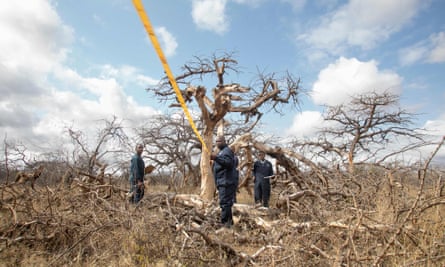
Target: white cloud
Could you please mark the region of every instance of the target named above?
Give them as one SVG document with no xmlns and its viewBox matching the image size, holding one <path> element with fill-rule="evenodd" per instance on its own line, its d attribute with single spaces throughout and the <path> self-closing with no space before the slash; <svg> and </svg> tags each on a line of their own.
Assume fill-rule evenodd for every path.
<svg viewBox="0 0 445 267">
<path fill-rule="evenodd" d="M 387 70 L 382 71 L 378 69 L 377 62 L 374 61 L 362 62 L 354 58 L 349 59 L 341 57 L 336 62 L 329 65 L 319 73 L 317 81 L 314 83 L 311 94 L 314 102 L 321 105 L 337 105 L 349 100 L 351 96 L 361 93 L 376 91 L 381 92 L 389 90 L 395 93 L 400 93 L 402 78 L 397 74 L 391 71 Z"/>
<path fill-rule="evenodd" d="M 12 1 L 0 1 L 0 30 L 2 37 L 0 40 L 0 61 L 2 65 L 10 71 L 10 74 L 25 73 L 30 78 L 35 78 L 51 69 L 56 63 L 61 61 L 65 58 L 68 51 L 65 45 L 72 41 L 73 35 L 72 29 L 62 24 L 61 20 L 55 11 L 47 1 L 43 0 L 30 1 L 32 2 Z"/>
<path fill-rule="evenodd" d="M 427 132 L 428 134 L 432 135 L 432 136 L 431 140 L 437 142 L 441 140 L 445 134 L 445 113 L 433 120 L 428 120 L 423 127 Z M 442 165 L 442 167 L 445 162 L 445 149 L 442 145 L 442 148 L 437 152 L 436 157 L 436 161 L 437 161 Z M 431 155 L 432 151 L 436 150 L 436 146 L 430 146 L 422 149 L 423 155 L 423 157 L 427 157 Z"/>
<path fill-rule="evenodd" d="M 193 0 L 192 7 L 192 17 L 194 22 L 200 29 L 213 31 L 219 34 L 225 33 L 229 29 L 229 24 L 225 12 L 225 8 L 228 0 Z"/>
<path fill-rule="evenodd" d="M 435 33 L 429 36 L 428 40 L 423 40 L 409 47 L 404 48 L 399 51 L 399 60 L 402 65 L 411 65 L 417 62 L 438 63 L 445 62 L 445 32 L 438 32 L 440 33 Z"/>
<path fill-rule="evenodd" d="M 423 45 L 417 44 L 416 45 L 406 48 L 400 50 L 399 53 L 399 59 L 400 63 L 404 66 L 413 64 L 421 60 L 425 57 L 428 52 L 428 48 Z"/>
<path fill-rule="evenodd" d="M 43 107 L 49 103 L 41 103 L 41 98 L 47 94 L 46 84 L 47 74 L 66 58 L 69 50 L 66 45 L 73 41 L 73 30 L 62 23 L 60 18 L 48 1 L 43 0 L 27 1 L 0 1 L 0 31 L 2 35 L 0 42 L 0 86 L 1 101 L 0 106 L 2 117 L 0 125 L 0 134 L 3 136 L 32 139 L 32 133 L 29 129 L 36 123 Z"/>
<path fill-rule="evenodd" d="M 62 25 L 60 18 L 47 1 L 40 0 L 27 3 L 20 1 L 0 1 L 0 31 L 3 35 L 0 39 L 0 92 L 4 105 L 14 106 L 22 111 L 26 110 L 23 103 L 28 103 L 30 98 L 45 93 L 43 85 L 45 78 L 45 74 L 52 70 L 58 63 L 64 60 L 69 50 L 64 46 L 73 40 L 73 30 L 66 26 Z M 16 103 L 14 105 L 5 103 L 4 101 Z"/>
<path fill-rule="evenodd" d="M 130 87 L 134 85 L 131 83 L 136 83 L 139 87 L 154 86 L 159 83 L 159 80 L 143 75 L 140 70 L 132 66 L 126 65 L 119 67 L 112 66 L 107 64 L 99 67 L 98 71 L 100 72 L 99 77 L 106 79 L 111 78 L 117 79 L 123 86 Z"/>
<path fill-rule="evenodd" d="M 123 88 L 123 85 L 131 86 L 131 82 L 142 77 L 147 81 L 149 78 L 140 74 L 135 68 L 129 66 L 125 66 L 119 69 L 108 65 L 104 65 L 99 77 L 83 77 L 70 69 L 63 69 L 58 72 L 58 79 L 68 84 L 79 92 L 86 91 L 90 97 L 86 100 L 79 99 L 75 101 L 85 106 L 81 109 L 86 113 L 86 118 L 93 118 L 97 119 L 101 117 L 106 117 L 114 115 L 120 118 L 133 118 L 137 120 L 142 116 L 146 117 L 157 113 L 155 110 L 149 107 L 142 107 L 137 104 L 133 98 L 127 96 Z M 138 112 L 144 112 L 141 114 Z"/>
<path fill-rule="evenodd" d="M 160 37 L 160 41 L 163 48 L 163 51 L 167 57 L 173 56 L 176 52 L 176 48 L 178 47 L 178 44 L 174 36 L 169 32 L 167 30 L 165 27 L 159 27 L 155 29 L 156 34 Z"/>
<path fill-rule="evenodd" d="M 82 77 L 77 73 L 69 69 L 58 71 L 58 77 L 76 90 L 65 91 L 55 88 L 40 101 L 43 103 L 51 103 L 40 107 L 41 113 L 39 120 L 33 125 L 29 126 L 28 134 L 35 135 L 48 140 L 58 138 L 67 126 L 82 130 L 88 136 L 94 136 L 96 131 L 99 126 L 98 121 L 106 119 L 110 120 L 114 117 L 126 120 L 125 127 L 134 127 L 149 117 L 159 112 L 150 107 L 139 105 L 133 98 L 126 95 L 122 87 L 116 79 L 109 77 L 105 78 L 89 77 Z"/>
<path fill-rule="evenodd" d="M 368 49 L 372 48 L 377 44 L 385 40 L 392 34 L 398 31 L 414 17 L 425 3 L 420 0 L 395 0 L 391 1 L 383 0 L 350 0 L 350 1 L 322 19 L 316 27 L 298 37 L 298 39 L 306 42 L 310 45 L 320 49 L 326 50 L 332 54 L 337 54 L 341 52 L 345 46 L 357 46 L 363 49 Z"/>
<path fill-rule="evenodd" d="M 4 128 L 11 129 L 24 129 L 36 119 L 34 115 L 28 110 L 26 105 L 22 105 L 21 103 L 16 103 L 5 101 L 0 101 L 0 129 Z"/>
<path fill-rule="evenodd" d="M 445 114 L 441 114 L 443 115 L 435 120 L 427 120 L 424 126 L 424 130 L 425 128 L 430 134 L 438 136 L 444 136 L 445 134 Z"/>
<path fill-rule="evenodd" d="M 140 74 L 136 74 L 135 77 L 135 83 L 136 81 L 138 85 L 144 87 L 151 85 L 157 85 L 159 82 L 159 80 L 157 80 L 148 76 L 147 76 Z"/>
<path fill-rule="evenodd" d="M 313 137 L 316 132 L 320 130 L 320 128 L 323 124 L 323 118 L 321 113 L 316 111 L 305 111 L 294 116 L 293 121 L 291 127 L 286 130 L 286 135 L 292 137 L 300 138 Z"/>
<path fill-rule="evenodd" d="M 36 0 L 34 1 L 0 1 L 0 31 L 2 35 L 0 42 L 0 91 L 2 96 L 0 100 L 0 136 L 40 144 L 47 143 L 54 144 L 53 140 L 58 139 L 66 125 L 76 125 L 78 129 L 96 129 L 97 120 L 110 119 L 114 116 L 133 121 L 134 125 L 158 112 L 152 108 L 140 105 L 131 97 L 126 94 L 125 88 L 142 88 L 148 83 L 157 84 L 156 80 L 141 74 L 135 67 L 125 66 L 118 68 L 108 65 L 96 69 L 96 76 L 84 77 L 75 70 L 64 65 L 69 56 L 70 46 L 75 37 L 72 29 L 64 24 L 49 0 Z"/>
<path fill-rule="evenodd" d="M 441 32 L 437 34 L 433 34 L 430 38 L 432 46 L 432 49 L 428 56 L 427 61 L 427 62 L 434 63 L 445 62 L 445 32 Z"/>
<path fill-rule="evenodd" d="M 221 35 L 228 31 L 230 25 L 228 17 L 226 13 L 226 7 L 229 2 L 231 2 L 242 5 L 246 5 L 254 8 L 258 7 L 262 4 L 268 0 L 192 0 L 192 10 L 191 14 L 194 22 L 200 30 L 201 29 L 211 31 Z M 305 0 L 281 0 L 291 3 L 295 9 L 300 5 L 303 7 Z"/>
</svg>

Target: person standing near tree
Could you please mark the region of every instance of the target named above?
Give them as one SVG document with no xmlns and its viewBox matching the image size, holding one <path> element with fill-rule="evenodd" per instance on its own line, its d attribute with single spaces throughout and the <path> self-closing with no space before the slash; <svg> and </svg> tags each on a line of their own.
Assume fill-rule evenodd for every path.
<svg viewBox="0 0 445 267">
<path fill-rule="evenodd" d="M 221 210 L 221 214 L 220 221 L 223 226 L 229 228 L 233 225 L 232 208 L 235 194 L 236 190 L 236 180 L 234 166 L 235 161 L 233 151 L 227 146 L 224 136 L 217 136 L 215 141 L 219 151 L 217 154 L 211 154 L 209 159 L 213 160 L 213 174 L 215 179 L 215 183 L 218 191 L 219 197 L 219 202 Z"/>
<path fill-rule="evenodd" d="M 130 179 L 129 177 L 130 185 L 130 194 L 133 196 L 130 198 L 130 202 L 137 204 L 144 196 L 144 180 L 145 164 L 141 156 L 144 148 L 143 144 L 137 144 L 135 151 L 136 153 L 132 156 L 130 164 Z"/>
<path fill-rule="evenodd" d="M 269 207 L 270 194 L 271 192 L 270 179 L 273 175 L 273 168 L 271 162 L 265 159 L 265 154 L 262 150 L 258 154 L 258 160 L 254 164 L 253 168 L 254 184 L 254 195 L 255 205 L 261 205 L 261 204 L 265 207 Z"/>
</svg>

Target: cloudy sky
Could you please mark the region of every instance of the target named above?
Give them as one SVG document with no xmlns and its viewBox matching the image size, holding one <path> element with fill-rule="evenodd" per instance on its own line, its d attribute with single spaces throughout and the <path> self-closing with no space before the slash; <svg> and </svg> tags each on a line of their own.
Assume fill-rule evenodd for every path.
<svg viewBox="0 0 445 267">
<path fill-rule="evenodd" d="M 445 134 L 445 23 L 443 13 L 445 2 L 441 0 L 312 0 L 174 0 L 152 1 L 144 0 L 143 4 L 152 23 L 174 74 L 179 74 L 182 65 L 197 56 L 210 56 L 219 51 L 235 52 L 242 73 L 230 78 L 248 86 L 259 70 L 267 72 L 282 72 L 289 71 L 302 80 L 302 85 L 309 94 L 303 100 L 300 111 L 288 110 L 284 116 L 269 115 L 265 117 L 266 128 L 276 135 L 310 136 L 321 122 L 322 106 L 344 103 L 351 94 L 373 90 L 389 90 L 401 94 L 401 106 L 408 111 L 421 114 L 416 126 L 427 128 L 439 136 Z M 129 126 L 154 114 L 171 112 L 145 91 L 146 87 L 153 85 L 165 74 L 131 1 L 126 0 L 30 0 L 26 1 L 0 1 L 0 137 L 38 144 L 59 139 L 65 128 L 90 129 L 96 127 L 98 120 L 116 117 L 126 120 Z"/>
</svg>

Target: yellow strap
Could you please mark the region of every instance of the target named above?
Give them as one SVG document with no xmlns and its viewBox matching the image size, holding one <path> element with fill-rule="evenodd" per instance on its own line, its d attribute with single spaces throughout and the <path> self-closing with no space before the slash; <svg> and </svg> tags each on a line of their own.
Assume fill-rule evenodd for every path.
<svg viewBox="0 0 445 267">
<path fill-rule="evenodd" d="M 140 0 L 133 0 L 133 4 L 148 34 L 150 39 L 161 62 L 169 80 L 175 92 L 183 110 L 193 130 L 202 144 L 203 148 L 208 152 L 209 152 L 205 143 L 195 125 L 180 91 L 178 87 L 175 79 L 170 69 L 166 59 L 160 46 L 149 19 Z"/>
</svg>

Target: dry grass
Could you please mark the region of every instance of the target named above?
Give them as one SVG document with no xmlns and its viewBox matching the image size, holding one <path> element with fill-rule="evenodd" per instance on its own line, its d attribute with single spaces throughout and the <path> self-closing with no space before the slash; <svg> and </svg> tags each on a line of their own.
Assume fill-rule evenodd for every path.
<svg viewBox="0 0 445 267">
<path fill-rule="evenodd" d="M 206 208 L 192 207 L 175 200 L 175 194 L 169 192 L 166 186 L 149 186 L 143 201 L 137 206 L 128 204 L 120 188 L 125 188 L 126 184 L 109 184 L 105 186 L 94 184 L 68 188 L 38 185 L 32 190 L 28 185 L 10 184 L 1 184 L 0 247 L 0 266 L 333 266 L 445 266 L 445 197 L 439 188 L 443 183 L 437 183 L 438 176 L 429 176 L 430 184 L 421 193 L 420 201 L 406 221 L 405 219 L 419 192 L 419 184 L 401 181 L 408 177 L 397 174 L 391 179 L 380 173 L 368 173 L 360 179 L 361 189 L 340 180 L 338 187 L 349 193 L 343 197 L 333 196 L 306 195 L 286 207 L 277 208 L 276 204 L 283 189 L 278 185 L 274 186 L 270 210 L 264 211 L 252 208 L 253 198 L 245 189 L 241 189 L 238 198 L 238 204 L 247 204 L 247 210 L 235 209 L 236 226 L 232 229 L 218 230 L 219 208 L 214 204 Z M 197 188 L 181 188 L 179 193 L 197 194 Z"/>
</svg>

